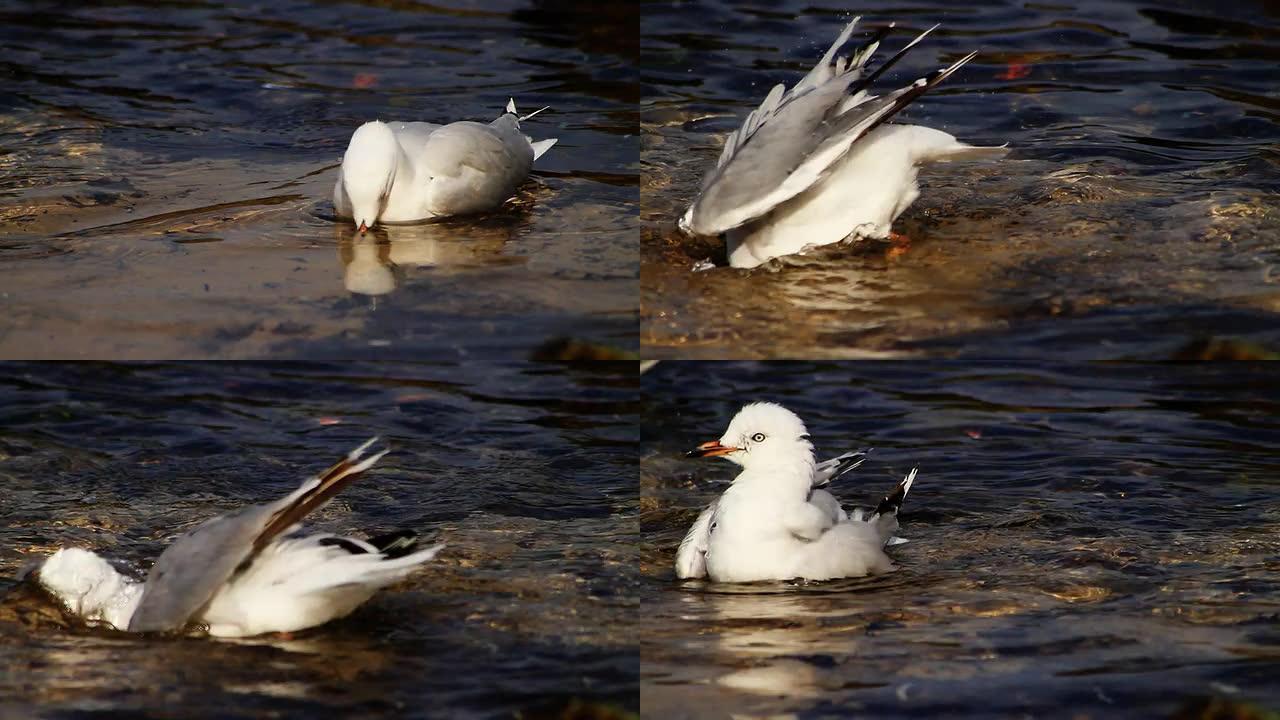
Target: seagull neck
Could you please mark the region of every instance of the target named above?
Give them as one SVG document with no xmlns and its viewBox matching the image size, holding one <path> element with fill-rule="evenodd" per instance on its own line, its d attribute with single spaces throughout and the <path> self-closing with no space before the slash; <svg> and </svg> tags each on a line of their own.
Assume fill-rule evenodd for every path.
<svg viewBox="0 0 1280 720">
<path fill-rule="evenodd" d="M 811 487 L 815 464 L 811 451 L 788 456 L 764 458 L 753 461 L 747 469 L 735 479 L 734 485 L 739 486 L 752 493 L 780 494 L 786 496 L 807 497 Z"/>
</svg>

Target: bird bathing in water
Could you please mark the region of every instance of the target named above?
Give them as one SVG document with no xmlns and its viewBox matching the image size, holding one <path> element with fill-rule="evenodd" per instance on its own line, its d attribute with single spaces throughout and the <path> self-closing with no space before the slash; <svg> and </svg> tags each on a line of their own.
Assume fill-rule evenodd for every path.
<svg viewBox="0 0 1280 720">
<path fill-rule="evenodd" d="M 547 108 L 519 117 L 514 100 L 510 100 L 504 113 L 490 124 L 463 120 L 443 125 L 421 122 L 367 122 L 355 131 L 344 155 L 334 191 L 333 205 L 338 218 L 350 219 L 360 233 L 381 223 L 408 223 L 493 210 L 512 197 L 520 184 L 527 178 L 534 162 L 556 143 L 556 139 L 534 141 L 522 133 L 519 124 Z"/>
<path fill-rule="evenodd" d="M 730 266 L 751 269 L 772 259 L 853 238 L 889 239 L 893 222 L 919 195 L 917 176 L 920 165 L 950 160 L 995 159 L 1005 156 L 1006 147 L 976 147 L 960 142 L 950 134 L 922 126 L 887 124 L 891 117 L 974 58 L 976 51 L 907 86 L 881 96 L 869 95 L 871 84 L 938 26 L 926 30 L 868 75 L 865 66 L 894 25 L 882 28 L 848 57 L 836 55 L 849 39 L 860 17 L 851 21 L 813 69 L 789 90 L 779 83 L 726 141 L 716 166 L 705 178 L 701 192 L 679 221 L 679 228 L 695 237 L 725 234 Z"/>
<path fill-rule="evenodd" d="M 700 513 L 678 548 L 675 567 L 680 578 L 707 578 L 716 582 L 745 582 L 794 579 L 821 580 L 885 573 L 894 567 L 884 548 L 895 540 L 898 510 L 917 477 L 915 468 L 872 510 L 846 512 L 826 486 L 864 462 L 866 452 L 850 452 L 818 464 L 805 424 L 796 414 L 776 403 L 749 403 L 737 413 L 720 439 L 702 444 L 687 454 L 692 457 L 723 457 L 743 468 L 730 487 Z"/>
<path fill-rule="evenodd" d="M 177 539 L 160 554 L 144 582 L 138 582 L 116 570 L 106 559 L 81 548 L 62 548 L 26 573 L 79 618 L 133 632 L 174 632 L 201 625 L 212 636 L 238 637 L 299 631 L 346 616 L 386 586 L 403 579 L 436 555 L 443 545 L 418 548 L 416 533 L 402 530 L 366 540 L 327 533 L 304 533 L 298 524 L 376 463 L 387 450 L 365 456 L 376 438 L 359 447 L 323 473 L 308 480 L 286 497 L 211 518 Z"/>
</svg>

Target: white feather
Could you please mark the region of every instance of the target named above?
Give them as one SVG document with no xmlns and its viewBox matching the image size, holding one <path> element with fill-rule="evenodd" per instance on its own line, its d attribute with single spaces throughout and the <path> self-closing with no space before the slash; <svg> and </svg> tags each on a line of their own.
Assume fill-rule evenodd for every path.
<svg viewBox="0 0 1280 720">
<path fill-rule="evenodd" d="M 264 549 L 249 568 L 226 585 L 216 594 L 201 617 L 201 622 L 207 624 L 211 635 L 230 637 L 250 636 L 270 632 L 291 632 L 319 625 L 348 615 L 380 589 L 406 577 L 419 565 L 433 558 L 444 545 L 437 545 L 397 559 L 387 559 L 366 543 L 357 541 L 370 552 L 354 554 L 336 545 L 321 545 L 320 541 L 331 535 L 283 538 Z"/>
</svg>

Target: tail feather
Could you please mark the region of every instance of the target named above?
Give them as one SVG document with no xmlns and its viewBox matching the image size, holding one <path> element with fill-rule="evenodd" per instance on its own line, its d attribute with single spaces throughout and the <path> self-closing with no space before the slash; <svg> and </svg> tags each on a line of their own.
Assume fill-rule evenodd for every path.
<svg viewBox="0 0 1280 720">
<path fill-rule="evenodd" d="M 533 148 L 535 161 L 543 155 L 549 149 L 556 144 L 557 140 L 555 138 L 535 142 L 531 142 L 531 147 Z"/>
<path fill-rule="evenodd" d="M 913 484 L 919 468 L 913 468 L 907 475 L 877 506 L 874 512 L 875 515 L 883 515 L 892 514 L 896 515 L 902 503 Z"/>
<path fill-rule="evenodd" d="M 372 588 L 380 587 L 398 581 L 412 573 L 418 566 L 432 559 L 446 545 L 438 544 L 402 556 L 390 557 L 383 555 L 355 554 L 331 560 L 319 568 L 323 571 L 293 575 L 291 591 L 300 594 L 320 592 L 357 585 Z"/>
<path fill-rule="evenodd" d="M 894 534 L 897 530 L 899 525 L 897 515 L 900 507 L 911 487 L 917 474 L 918 468 L 913 468 L 908 474 L 877 506 L 869 520 L 875 523 L 882 542 L 887 545 L 895 542 Z"/>
</svg>

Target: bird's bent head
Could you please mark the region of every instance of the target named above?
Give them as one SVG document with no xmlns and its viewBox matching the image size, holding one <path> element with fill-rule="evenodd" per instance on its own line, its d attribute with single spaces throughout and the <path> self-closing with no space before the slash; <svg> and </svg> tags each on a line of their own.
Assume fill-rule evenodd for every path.
<svg viewBox="0 0 1280 720">
<path fill-rule="evenodd" d="M 123 630 L 141 593 L 141 586 L 129 581 L 104 559 L 93 552 L 77 548 L 62 548 L 44 561 L 36 572 L 36 578 L 43 587 L 65 605 L 73 613 L 87 620 L 106 620 Z"/>
<path fill-rule="evenodd" d="M 365 232 L 377 224 L 394 182 L 398 164 L 399 148 L 393 132 L 387 124 L 379 121 L 373 121 L 364 124 L 355 131 L 344 156 L 342 166 L 343 187 L 351 203 L 353 222 L 358 231 Z"/>
<path fill-rule="evenodd" d="M 744 467 L 754 464 L 764 464 L 791 459 L 808 458 L 811 463 L 813 449 L 804 423 L 796 414 L 778 404 L 765 402 L 747 404 L 737 413 L 720 440 L 701 444 L 687 455 L 694 457 L 721 456 Z"/>
</svg>

